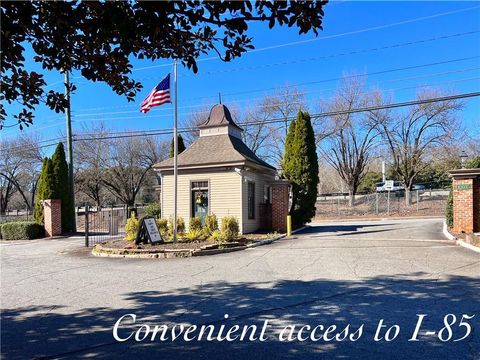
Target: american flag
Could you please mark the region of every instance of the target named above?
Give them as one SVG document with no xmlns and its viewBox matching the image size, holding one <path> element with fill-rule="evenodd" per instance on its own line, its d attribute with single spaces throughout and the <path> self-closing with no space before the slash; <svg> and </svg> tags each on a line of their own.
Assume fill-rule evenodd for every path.
<svg viewBox="0 0 480 360">
<path fill-rule="evenodd" d="M 140 112 L 146 113 L 153 107 L 161 105 L 166 103 L 170 103 L 170 74 L 168 74 L 149 94 L 141 104 Z"/>
</svg>

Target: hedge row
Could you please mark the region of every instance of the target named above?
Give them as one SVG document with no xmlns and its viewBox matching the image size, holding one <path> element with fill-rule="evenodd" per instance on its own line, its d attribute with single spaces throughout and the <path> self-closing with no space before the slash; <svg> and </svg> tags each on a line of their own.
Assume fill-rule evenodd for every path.
<svg viewBox="0 0 480 360">
<path fill-rule="evenodd" d="M 0 232 L 2 240 L 27 240 L 39 238 L 44 237 L 44 227 L 36 222 L 24 221 L 20 221 L 18 222 L 11 222 L 0 224 Z"/>
</svg>

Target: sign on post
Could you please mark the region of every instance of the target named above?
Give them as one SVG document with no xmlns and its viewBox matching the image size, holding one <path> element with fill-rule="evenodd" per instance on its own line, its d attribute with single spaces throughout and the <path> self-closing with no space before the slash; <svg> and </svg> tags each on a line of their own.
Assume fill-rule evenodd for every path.
<svg viewBox="0 0 480 360">
<path fill-rule="evenodd" d="M 142 243 L 147 243 L 149 242 L 153 244 L 160 242 L 164 242 L 159 232 L 154 217 L 144 217 L 141 221 L 139 229 L 135 243 L 137 244 Z"/>
<path fill-rule="evenodd" d="M 394 188 L 394 181 L 392 180 L 386 180 L 385 183 L 384 187 L 386 191 L 392 191 Z"/>
</svg>

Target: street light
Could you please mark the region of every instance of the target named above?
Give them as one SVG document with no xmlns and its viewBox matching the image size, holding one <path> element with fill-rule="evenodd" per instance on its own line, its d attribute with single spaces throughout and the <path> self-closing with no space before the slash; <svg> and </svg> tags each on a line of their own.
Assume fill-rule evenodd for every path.
<svg viewBox="0 0 480 360">
<path fill-rule="evenodd" d="M 461 168 L 463 169 L 465 168 L 465 164 L 466 160 L 468 157 L 468 156 L 464 150 L 463 149 L 460 155 L 461 164 Z"/>
</svg>

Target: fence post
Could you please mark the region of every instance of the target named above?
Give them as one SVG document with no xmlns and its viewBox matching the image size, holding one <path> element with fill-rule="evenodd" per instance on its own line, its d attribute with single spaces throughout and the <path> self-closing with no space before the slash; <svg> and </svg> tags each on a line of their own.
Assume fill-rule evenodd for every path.
<svg viewBox="0 0 480 360">
<path fill-rule="evenodd" d="M 114 206 L 112 203 L 111 207 L 109 219 L 109 235 L 112 235 L 113 231 L 113 216 Z"/>
<path fill-rule="evenodd" d="M 85 205 L 85 226 L 84 224 L 85 232 L 85 247 L 89 247 L 89 206 L 87 205 Z"/>
<path fill-rule="evenodd" d="M 378 192 L 376 192 L 375 195 L 375 203 L 376 215 L 378 215 L 379 211 L 378 195 Z"/>
<path fill-rule="evenodd" d="M 390 191 L 387 191 L 387 216 L 390 216 Z"/>
<path fill-rule="evenodd" d="M 416 193 L 416 203 L 417 213 L 419 210 L 419 190 L 417 190 Z"/>
<path fill-rule="evenodd" d="M 337 197 L 337 210 L 339 216 L 340 214 L 340 197 Z"/>
</svg>

